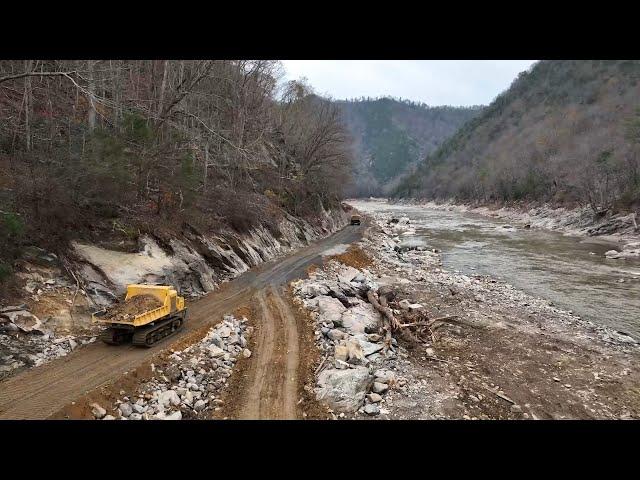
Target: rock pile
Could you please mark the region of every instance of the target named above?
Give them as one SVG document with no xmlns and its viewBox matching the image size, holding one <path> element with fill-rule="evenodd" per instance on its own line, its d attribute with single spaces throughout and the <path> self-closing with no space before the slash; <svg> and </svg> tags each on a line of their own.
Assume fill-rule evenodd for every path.
<svg viewBox="0 0 640 480">
<path fill-rule="evenodd" d="M 80 336 L 69 335 L 57 337 L 50 333 L 37 334 L 24 334 L 20 332 L 0 334 L 0 379 L 4 378 L 21 369 L 39 366 L 59 357 L 67 355 L 81 345 L 92 343 L 96 340 L 95 336 L 84 335 Z"/>
<path fill-rule="evenodd" d="M 311 311 L 316 325 L 316 344 L 324 356 L 322 368 L 317 378 L 316 397 L 331 410 L 341 414 L 358 412 L 374 415 L 380 414 L 379 402 L 383 399 L 381 395 L 389 389 L 389 378 L 395 378 L 389 369 L 381 369 L 382 364 L 392 365 L 397 355 L 397 345 L 394 339 L 387 350 L 379 332 L 382 322 L 381 314 L 366 300 L 366 291 L 379 288 L 367 269 L 359 270 L 332 260 L 321 270 L 316 270 L 309 278 L 292 283 L 295 298 Z"/>
<path fill-rule="evenodd" d="M 121 321 L 132 320 L 137 316 L 149 311 L 153 310 L 162 306 L 162 303 L 157 298 L 152 295 L 137 295 L 127 301 L 117 304 L 112 308 L 108 309 L 104 318 Z"/>
<path fill-rule="evenodd" d="M 621 251 L 613 250 L 606 251 L 604 255 L 607 258 L 614 259 L 618 259 L 631 258 L 640 256 L 640 242 L 632 242 L 624 245 Z"/>
<path fill-rule="evenodd" d="M 20 331 L 26 333 L 35 333 L 44 334 L 42 323 L 39 318 L 28 311 L 25 304 L 17 306 L 9 306 L 0 308 L 0 332 L 15 332 Z"/>
<path fill-rule="evenodd" d="M 125 396 L 125 391 L 120 392 L 123 396 L 112 408 L 113 415 L 106 415 L 106 410 L 96 403 L 92 405 L 92 413 L 96 419 L 161 420 L 179 420 L 183 418 L 203 418 L 208 416 L 212 410 L 219 409 L 223 402 L 220 396 L 239 356 L 247 358 L 251 355 L 251 351 L 245 347 L 252 327 L 246 326 L 247 318 L 237 319 L 231 315 L 226 315 L 221 323 L 211 329 L 202 340 L 180 351 L 175 351 L 170 355 L 168 364 L 161 369 L 152 365 L 155 375 L 139 387 L 135 395 Z"/>
</svg>

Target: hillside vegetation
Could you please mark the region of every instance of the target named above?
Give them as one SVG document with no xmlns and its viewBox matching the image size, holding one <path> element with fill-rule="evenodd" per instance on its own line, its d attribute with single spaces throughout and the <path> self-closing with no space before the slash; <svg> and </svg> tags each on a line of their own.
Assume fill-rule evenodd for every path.
<svg viewBox="0 0 640 480">
<path fill-rule="evenodd" d="M 454 134 L 460 126 L 477 114 L 481 107 L 453 107 L 447 106 L 431 107 L 423 104 L 390 98 L 378 98 L 334 102 L 341 108 L 345 122 L 354 141 L 353 148 L 355 158 L 353 181 L 347 192 L 354 196 L 366 196 L 383 194 L 393 187 L 398 176 L 409 166 L 433 151 L 447 138 Z"/>
<path fill-rule="evenodd" d="M 634 209 L 640 201 L 640 112 L 640 61 L 567 61 L 540 61 L 528 71 L 521 73 L 510 88 L 429 156 L 404 179 L 395 192 L 396 196 L 469 201 L 544 201 L 568 205 L 590 205 L 597 213 L 612 209 Z"/>
<path fill-rule="evenodd" d="M 305 85 L 292 81 L 279 90 L 278 82 L 282 75 L 280 62 L 215 60 L 197 61 L 81 61 L 0 61 L 0 280 L 10 272 L 12 263 L 24 245 L 34 244 L 57 251 L 70 239 L 90 236 L 94 241 L 117 235 L 134 239 L 144 232 L 195 229 L 203 234 L 228 227 L 242 233 L 261 224 L 277 234 L 278 219 L 287 214 L 313 219 L 317 213 L 337 205 L 350 169 L 351 156 L 337 106 L 317 101 Z"/>
</svg>

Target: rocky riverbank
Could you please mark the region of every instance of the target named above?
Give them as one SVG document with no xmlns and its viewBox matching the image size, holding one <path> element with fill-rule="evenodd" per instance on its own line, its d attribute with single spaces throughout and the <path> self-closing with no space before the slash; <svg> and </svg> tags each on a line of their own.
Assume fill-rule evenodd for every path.
<svg viewBox="0 0 640 480">
<path fill-rule="evenodd" d="M 422 206 L 436 210 L 453 211 L 462 213 L 466 212 L 499 219 L 505 222 L 517 224 L 523 227 L 544 229 L 561 232 L 568 235 L 598 237 L 605 241 L 619 245 L 618 250 L 611 250 L 607 258 L 627 258 L 640 256 L 640 233 L 634 213 L 622 213 L 614 214 L 610 211 L 597 216 L 592 209 L 588 207 L 576 208 L 572 209 L 544 204 L 532 206 L 527 204 L 516 206 L 507 206 L 495 204 L 483 205 L 413 200 L 398 200 L 393 203 Z"/>
<path fill-rule="evenodd" d="M 324 358 L 317 371 L 315 388 L 317 399 L 327 407 L 336 418 L 368 416 L 376 418 L 416 419 L 453 418 L 494 419 L 640 418 L 640 347 L 633 338 L 594 324 L 556 307 L 545 299 L 532 297 L 506 283 L 484 276 L 469 276 L 447 271 L 442 268 L 438 252 L 425 245 L 413 245 L 402 239 L 401 234 L 410 230 L 410 222 L 390 218 L 390 214 L 374 215 L 375 223 L 355 251 L 340 255 L 293 287 L 297 298 L 314 316 L 316 324 L 316 343 Z M 429 328 L 403 327 L 396 331 L 391 345 L 385 345 L 379 330 L 382 317 L 367 301 L 365 291 L 383 287 L 392 290 L 394 299 L 389 305 L 401 325 L 429 324 Z M 357 251 L 368 262 L 354 262 Z"/>
</svg>

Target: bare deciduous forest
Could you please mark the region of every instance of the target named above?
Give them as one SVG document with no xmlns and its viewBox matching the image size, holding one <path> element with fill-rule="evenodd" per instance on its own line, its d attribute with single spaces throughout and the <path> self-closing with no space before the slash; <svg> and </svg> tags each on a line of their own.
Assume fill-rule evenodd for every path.
<svg viewBox="0 0 640 480">
<path fill-rule="evenodd" d="M 154 60 L 150 61 L 95 60 L 83 61 L 28 60 L 0 62 L 0 270 L 0 276 L 7 276 L 12 260 L 25 242 L 56 250 L 71 238 L 109 231 L 132 237 L 153 229 L 179 230 L 186 225 L 204 232 L 229 227 L 241 232 L 260 224 L 277 231 L 277 221 L 285 212 L 312 219 L 321 209 L 336 206 L 347 178 L 351 156 L 337 107 L 310 94 L 310 87 L 298 82 L 282 83 L 282 65 L 276 61 L 215 60 L 195 61 Z"/>
<path fill-rule="evenodd" d="M 634 210 L 640 201 L 640 113 L 637 102 L 640 92 L 640 61 L 595 61 L 540 61 L 527 72 L 522 72 L 507 91 L 503 93 L 477 117 L 471 120 L 415 169 L 409 172 L 397 190 L 396 195 L 468 201 L 544 201 L 571 206 L 588 205 L 596 212 L 612 210 Z"/>
</svg>

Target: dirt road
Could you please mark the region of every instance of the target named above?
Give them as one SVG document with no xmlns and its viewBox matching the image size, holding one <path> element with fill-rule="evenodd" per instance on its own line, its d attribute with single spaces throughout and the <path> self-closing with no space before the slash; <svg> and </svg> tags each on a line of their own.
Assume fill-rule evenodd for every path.
<svg viewBox="0 0 640 480">
<path fill-rule="evenodd" d="M 280 259 L 259 266 L 233 280 L 217 291 L 213 292 L 189 305 L 189 319 L 181 333 L 150 349 L 128 346 L 114 346 L 98 343 L 82 348 L 73 353 L 42 366 L 23 372 L 0 383 L 0 419 L 42 419 L 47 418 L 75 399 L 96 388 L 110 383 L 203 326 L 219 322 L 224 314 L 248 302 L 251 297 L 265 288 L 278 286 L 304 275 L 307 266 L 321 261 L 322 252 L 340 244 L 349 244 L 359 239 L 366 225 L 346 227 L 333 235 Z M 274 322 L 281 321 L 285 323 L 287 335 L 270 347 L 268 337 L 261 357 L 267 367 L 273 351 L 283 357 L 282 378 L 274 379 L 269 371 L 268 380 L 261 369 L 262 380 L 257 379 L 251 390 L 252 395 L 266 387 L 273 390 L 276 399 L 286 399 L 281 415 L 295 417 L 295 381 L 287 381 L 287 376 L 294 377 L 297 368 L 296 338 L 295 321 L 292 325 L 286 313 L 286 307 L 273 287 L 267 295 L 261 293 L 261 298 L 265 303 L 269 294 L 279 314 L 266 319 L 265 335 L 273 328 L 277 328 Z M 246 408 L 255 408 L 255 402 Z M 289 356 L 285 352 L 285 348 L 289 350 Z M 258 416 L 262 415 L 258 406 Z"/>
<path fill-rule="evenodd" d="M 296 419 L 296 394 L 299 352 L 298 332 L 295 319 L 289 307 L 282 298 L 278 287 L 273 287 L 260 291 L 257 296 L 261 320 L 258 327 L 255 358 L 249 370 L 244 405 L 240 410 L 239 419 Z"/>
</svg>

